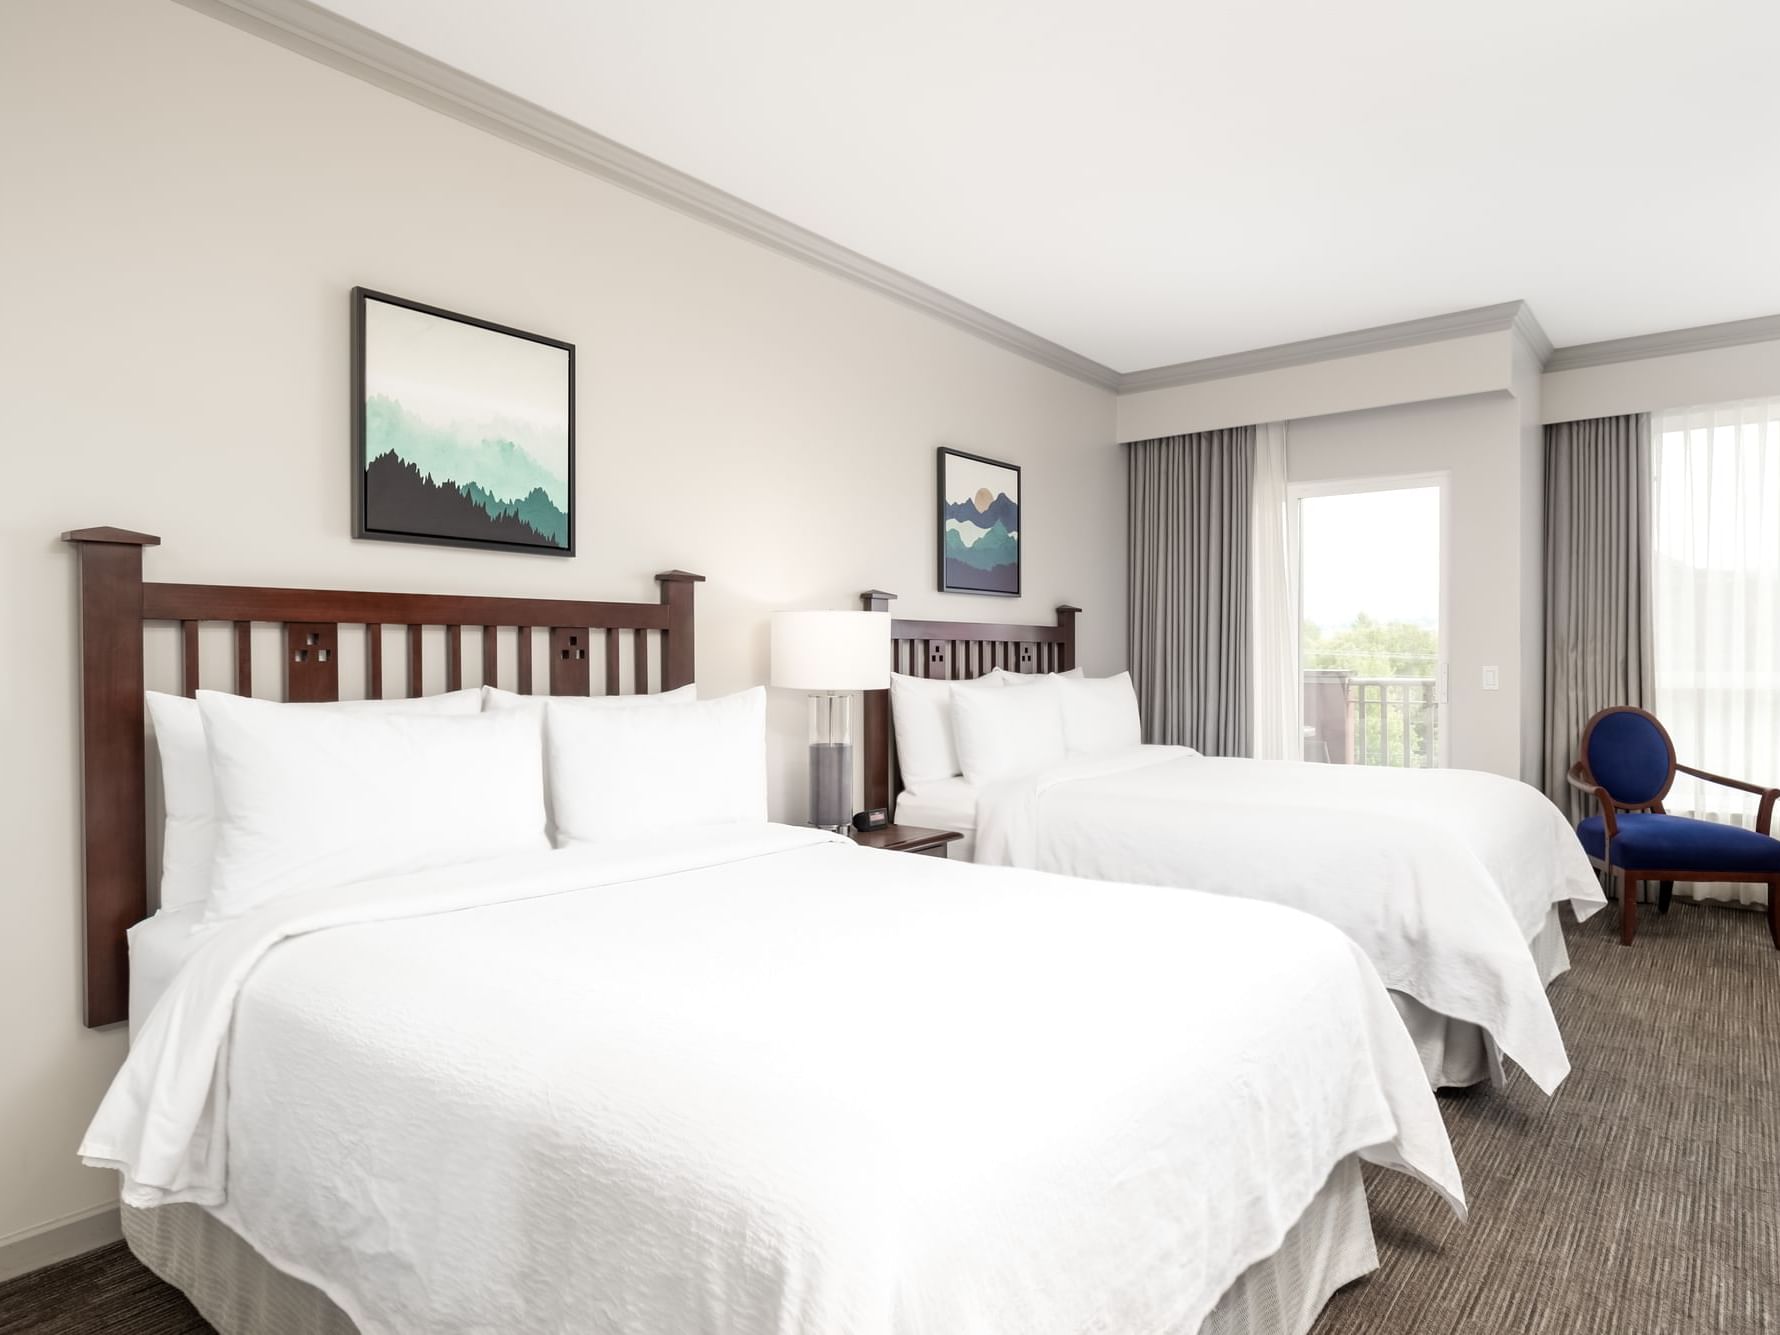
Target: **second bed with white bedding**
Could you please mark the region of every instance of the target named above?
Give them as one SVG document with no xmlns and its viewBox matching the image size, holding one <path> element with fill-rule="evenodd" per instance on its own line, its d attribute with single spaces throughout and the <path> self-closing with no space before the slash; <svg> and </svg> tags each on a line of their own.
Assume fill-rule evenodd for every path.
<svg viewBox="0 0 1780 1335">
<path fill-rule="evenodd" d="M 208 934 L 155 1007 L 82 1147 L 89 1160 L 121 1168 L 130 1204 L 203 1203 L 282 1269 L 325 1290 L 364 1331 L 570 1328 L 598 1312 L 603 1328 L 641 1332 L 1192 1331 L 1243 1269 L 1271 1253 L 1340 1165 L 1357 1152 L 1410 1169 L 1459 1203 L 1457 1170 L 1413 1051 L 1369 963 L 1327 924 L 1267 905 L 1141 887 L 1098 886 L 861 850 L 805 831 L 768 827 L 710 831 L 691 839 L 541 853 L 283 898 Z"/>
<path fill-rule="evenodd" d="M 1567 966 L 1555 906 L 1568 901 L 1579 919 L 1598 911 L 1605 899 L 1563 815 L 1535 789 L 1499 776 L 1463 770 L 1410 771 L 1203 757 L 1185 748 L 1145 746 L 1072 760 L 1033 774 L 973 788 L 955 780 L 922 815 L 939 823 L 960 817 L 969 792 L 975 860 L 1097 879 L 1181 887 L 1290 905 L 1335 923 L 1365 951 L 1389 989 L 1414 1003 L 1404 1009 L 1435 1084 L 1467 1082 L 1489 1069 L 1446 1050 L 1441 1038 L 1448 1020 L 1481 1029 L 1490 1068 L 1500 1071 L 1495 1048 L 1518 1063 L 1548 1093 L 1562 1081 L 1570 1066 L 1544 986 Z M 915 820 L 907 797 L 897 803 L 898 820 Z"/>
</svg>

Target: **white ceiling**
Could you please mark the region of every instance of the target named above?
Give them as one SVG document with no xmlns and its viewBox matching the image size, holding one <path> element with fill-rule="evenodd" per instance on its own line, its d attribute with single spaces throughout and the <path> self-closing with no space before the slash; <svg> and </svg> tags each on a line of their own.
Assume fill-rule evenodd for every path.
<svg viewBox="0 0 1780 1335">
<path fill-rule="evenodd" d="M 1780 4 L 1770 0 L 1345 0 L 1223 0 L 904 0 L 867 6 L 826 0 L 504 0 L 324 0 L 330 9 L 1117 370 L 1128 371 L 1523 298 L 1559 346 L 1780 312 L 1780 83 Z"/>
</svg>

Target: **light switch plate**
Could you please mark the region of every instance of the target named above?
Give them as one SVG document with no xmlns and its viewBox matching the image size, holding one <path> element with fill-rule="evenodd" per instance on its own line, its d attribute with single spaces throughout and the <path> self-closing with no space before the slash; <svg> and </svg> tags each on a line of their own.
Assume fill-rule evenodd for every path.
<svg viewBox="0 0 1780 1335">
<path fill-rule="evenodd" d="M 1482 690 L 1494 691 L 1499 689 L 1499 669 L 1494 666 L 1485 666 L 1482 670 Z"/>
</svg>

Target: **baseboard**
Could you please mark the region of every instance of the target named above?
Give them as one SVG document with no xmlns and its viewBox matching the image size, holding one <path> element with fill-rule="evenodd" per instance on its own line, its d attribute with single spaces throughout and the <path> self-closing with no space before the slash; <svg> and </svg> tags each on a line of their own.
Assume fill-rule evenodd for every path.
<svg viewBox="0 0 1780 1335">
<path fill-rule="evenodd" d="M 0 1283 L 119 1241 L 122 1237 L 119 1205 L 109 1202 L 0 1239 Z"/>
</svg>

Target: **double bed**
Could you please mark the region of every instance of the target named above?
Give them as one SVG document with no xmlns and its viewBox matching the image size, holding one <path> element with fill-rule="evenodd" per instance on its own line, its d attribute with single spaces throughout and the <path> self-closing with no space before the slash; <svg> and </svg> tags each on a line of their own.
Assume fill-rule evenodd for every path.
<svg viewBox="0 0 1780 1335">
<path fill-rule="evenodd" d="M 446 624 L 448 688 L 466 684 L 463 622 L 482 627 L 484 683 L 513 658 L 492 628 L 520 627 L 520 693 L 529 689 L 532 627 L 548 627 L 548 732 L 565 697 L 588 696 L 603 656 L 606 693 L 661 695 L 692 681 L 692 581 L 665 576 L 662 602 L 625 604 L 143 584 L 142 535 L 94 529 L 81 533 L 90 1023 L 131 1022 L 132 1050 L 82 1142 L 86 1161 L 119 1170 L 129 1245 L 224 1332 L 567 1330 L 666 1332 L 1304 1332 L 1330 1292 L 1376 1265 L 1359 1161 L 1408 1171 L 1463 1213 L 1462 1191 L 1441 1120 L 1385 990 L 1362 952 L 1325 922 L 1273 905 L 897 855 L 757 818 L 607 837 L 309 886 L 299 876 L 253 904 L 148 915 L 147 825 L 141 639 L 146 622 L 181 622 L 182 688 L 219 720 L 285 709 L 199 695 L 199 620 L 236 626 L 235 688 L 250 686 L 253 623 L 276 623 L 287 651 L 282 696 L 315 702 L 340 696 L 340 626 Z M 352 729 L 396 736 L 470 728 L 519 734 L 485 715 L 426 724 L 306 723 L 334 757 Z M 666 728 L 698 705 L 615 708 L 606 730 Z M 220 811 L 237 820 L 228 771 L 211 733 Z M 373 647 L 365 694 L 379 693 L 385 673 Z M 560 833 L 576 827 L 561 790 L 552 817 Z M 632 785 L 664 782 L 632 759 Z M 134 755 L 134 772 L 93 761 Z"/>
<path fill-rule="evenodd" d="M 1586 919 L 1606 902 L 1592 868 L 1559 810 L 1534 788 L 1499 776 L 1463 770 L 1411 771 L 1206 757 L 1182 747 L 1129 744 L 1063 758 L 986 782 L 931 772 L 905 788 L 889 691 L 868 698 L 865 757 L 868 806 L 892 806 L 898 822 L 957 831 L 954 854 L 984 864 L 1035 869 L 1093 879 L 1178 887 L 1287 905 L 1327 919 L 1363 949 L 1385 982 L 1417 1048 L 1429 1083 L 1436 1088 L 1502 1080 L 1505 1055 L 1550 1093 L 1568 1073 L 1568 1058 L 1544 989 L 1569 966 L 1558 906 Z M 892 625 L 893 667 L 900 677 L 965 682 L 991 676 L 1023 680 L 1074 670 L 1077 608 L 1062 608 L 1054 626 L 897 620 Z M 866 609 L 888 612 L 887 594 L 865 594 Z"/>
</svg>

